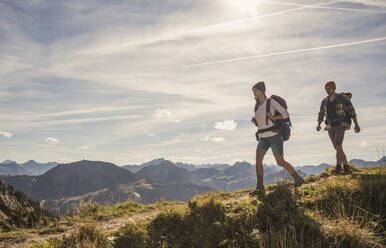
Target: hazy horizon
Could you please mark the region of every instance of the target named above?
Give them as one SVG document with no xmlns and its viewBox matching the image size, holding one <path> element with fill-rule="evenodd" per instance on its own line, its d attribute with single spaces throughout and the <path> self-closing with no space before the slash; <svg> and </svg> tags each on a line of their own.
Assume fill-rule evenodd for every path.
<svg viewBox="0 0 386 248">
<path fill-rule="evenodd" d="M 337 92 L 352 92 L 354 104 L 362 131 L 355 135 L 353 128 L 345 135 L 344 148 L 349 160 L 355 158 L 374 161 L 380 158 L 386 145 L 386 102 L 386 2 L 374 0 L 326 1 L 316 0 L 269 1 L 255 0 L 204 0 L 132 1 L 108 1 L 100 0 L 92 2 L 36 0 L 32 1 L 0 1 L 0 115 L 0 160 L 73 162 L 84 159 L 106 161 L 121 165 L 138 164 L 162 157 L 172 161 L 197 164 L 245 161 L 253 163 L 257 144 L 254 134 L 256 129 L 250 120 L 253 115 L 254 100 L 251 88 L 255 82 L 266 81 L 267 95 L 275 94 L 284 97 L 287 101 L 293 126 L 292 137 L 284 146 L 286 160 L 295 165 L 329 163 L 334 164 L 335 154 L 327 133 L 314 131 L 321 100 L 325 97 L 324 82 L 334 80 L 337 84 Z M 268 151 L 264 164 L 274 164 L 272 152 Z"/>
<path fill-rule="evenodd" d="M 183 161 L 173 161 L 166 158 L 156 158 L 149 161 L 145 161 L 144 163 L 138 164 L 116 164 L 114 165 L 121 166 L 139 166 L 146 163 L 152 162 L 156 160 L 165 159 L 163 160 L 169 161 L 173 163 L 178 163 L 189 164 L 197 166 L 203 166 L 211 164 L 211 165 L 216 164 L 227 164 L 232 166 L 233 165 L 237 163 L 242 163 L 247 162 L 253 164 L 251 165 L 255 165 L 255 164 L 245 160 L 241 161 L 237 161 L 233 163 L 203 163 L 201 164 L 187 163 Z M 55 161 L 47 161 L 41 162 L 43 161 L 37 161 L 33 159 L 28 160 L 24 162 L 18 162 L 17 160 L 7 159 L 8 160 L 0 161 L 0 163 L 9 162 L 15 162 L 18 164 L 23 164 L 32 161 L 43 164 L 50 163 L 58 163 Z M 292 165 L 296 167 L 305 166 L 318 166 L 322 164 L 325 164 L 327 162 L 321 162 L 318 164 L 294 164 Z M 366 161 L 367 162 L 376 162 L 380 160 L 386 156 L 383 156 L 378 159 Z M 73 163 L 82 161 L 87 159 L 81 159 L 81 160 L 65 162 L 68 163 Z M 273 166 L 279 166 L 275 163 L 271 164 L 267 163 L 264 163 L 264 165 Z M 110 161 L 102 161 L 98 160 L 98 162 L 102 162 L 111 163 Z M 350 159 L 362 160 L 364 160 L 360 158 L 352 158 Z M 334 166 L 334 162 L 329 165 Z M 87 160 L 90 161 L 94 161 L 92 160 Z"/>
</svg>

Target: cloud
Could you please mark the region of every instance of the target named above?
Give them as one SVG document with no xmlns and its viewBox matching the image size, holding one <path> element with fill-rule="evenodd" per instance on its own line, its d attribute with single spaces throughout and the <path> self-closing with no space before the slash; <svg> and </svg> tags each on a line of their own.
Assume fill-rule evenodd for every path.
<svg viewBox="0 0 386 248">
<path fill-rule="evenodd" d="M 209 141 L 218 143 L 220 142 L 224 142 L 226 139 L 222 137 L 216 137 L 210 138 L 209 136 L 206 136 L 200 140 L 207 141 Z"/>
<path fill-rule="evenodd" d="M 179 119 L 177 119 L 173 118 L 174 114 L 173 115 L 170 109 L 156 109 L 154 112 L 154 118 L 159 121 L 162 120 L 166 120 L 171 121 L 175 123 L 180 123 L 183 122 Z M 184 110 L 182 110 L 181 113 L 184 114 L 187 112 Z"/>
<path fill-rule="evenodd" d="M 46 138 L 46 142 L 48 143 L 55 144 L 59 143 L 59 140 L 55 138 L 51 137 L 47 137 L 49 138 Z"/>
<path fill-rule="evenodd" d="M 133 110 L 137 109 L 136 108 L 136 106 L 124 106 L 120 107 L 103 107 L 86 109 L 82 109 L 66 111 L 52 113 L 42 114 L 38 116 L 39 118 L 48 117 L 59 117 L 63 116 L 80 115 L 103 112 L 108 113 L 116 111 Z"/>
<path fill-rule="evenodd" d="M 256 59 L 281 55 L 285 55 L 299 53 L 321 50 L 351 46 L 364 44 L 374 42 L 384 41 L 386 40 L 386 36 L 382 37 L 357 41 L 337 44 L 309 48 L 301 49 L 286 51 L 272 53 L 256 55 L 241 57 L 234 58 L 221 60 L 211 61 L 194 64 L 186 65 L 189 67 L 202 66 L 206 65 L 210 65 L 222 63 L 228 63 L 242 61 L 247 60 Z"/>
<path fill-rule="evenodd" d="M 88 150 L 91 148 L 88 146 L 81 146 L 79 147 L 77 148 L 79 149 L 84 150 Z"/>
<path fill-rule="evenodd" d="M 237 123 L 233 120 L 226 120 L 222 122 L 216 122 L 215 125 L 215 129 L 224 130 L 233 130 L 237 127 Z"/>
<path fill-rule="evenodd" d="M 302 6 L 310 8 L 328 9 L 332 10 L 349 11 L 354 12 L 373 13 L 386 13 L 386 11 L 384 10 L 377 10 L 357 8 L 347 8 L 335 7 L 331 7 L 320 5 L 307 5 L 294 3 L 284 2 L 274 2 L 270 1 L 269 4 L 285 5 L 292 6 Z M 350 1 L 354 3 L 359 2 L 363 3 L 366 1 L 362 1 L 361 0 L 357 1 Z M 371 4 L 368 3 L 364 5 L 368 5 L 373 6 L 371 5 L 379 6 L 375 3 Z M 338 1 L 337 3 L 341 2 L 342 1 Z M 328 3 L 330 4 L 334 3 L 333 1 L 332 3 Z"/>
<path fill-rule="evenodd" d="M 158 120 L 165 119 L 169 119 L 171 116 L 172 115 L 170 110 L 168 109 L 157 109 L 153 112 L 155 112 L 154 115 L 157 121 Z"/>
<path fill-rule="evenodd" d="M 386 7 L 386 2 L 383 0 L 350 0 L 350 2 L 355 3 L 359 3 L 370 6 L 385 7 Z"/>
<path fill-rule="evenodd" d="M 0 135 L 1 135 L 6 138 L 10 138 L 14 135 L 10 132 L 4 131 L 0 131 Z"/>
<path fill-rule="evenodd" d="M 221 137 L 214 137 L 210 140 L 213 142 L 224 142 L 225 140 L 225 138 Z"/>
<path fill-rule="evenodd" d="M 228 162 L 237 159 L 255 159 L 251 147 L 255 145 L 254 128 L 249 121 L 253 107 L 251 83 L 261 79 L 267 82 L 267 93 L 282 95 L 289 103 L 294 129 L 286 154 L 292 163 L 317 164 L 334 158 L 327 136 L 314 132 L 316 113 L 324 93 L 321 83 L 327 79 L 335 79 L 342 90 L 353 92 L 360 123 L 364 130 L 371 130 L 361 134 L 368 145 L 360 147 L 362 139 L 347 135 L 347 151 L 359 158 L 372 158 L 372 144 L 385 145 L 384 117 L 380 115 L 386 94 L 384 66 L 385 40 L 363 43 L 367 40 L 385 36 L 385 23 L 381 8 L 357 3 L 386 2 L 373 0 L 344 1 L 338 4 L 324 5 L 328 1 L 318 0 L 307 1 L 291 0 L 296 5 L 264 3 L 257 9 L 259 17 L 249 18 L 223 0 L 210 1 L 170 0 L 151 4 L 147 1 L 98 1 L 93 4 L 77 1 L 50 1 L 32 6 L 24 1 L 0 1 L 0 7 L 6 15 L 0 14 L 0 51 L 4 58 L 0 63 L 0 126 L 18 134 L 25 144 L 9 144 L 1 150 L 1 155 L 9 157 L 16 153 L 26 160 L 38 154 L 45 160 L 56 160 L 62 156 L 73 160 L 83 158 L 85 151 L 73 152 L 82 144 L 91 144 L 99 149 L 90 148 L 86 153 L 92 158 L 113 161 L 124 160 L 142 162 L 135 154 L 149 151 L 146 160 L 161 156 L 182 158 L 195 162 Z M 30 146 L 43 137 L 65 137 L 68 148 L 55 145 L 45 143 L 40 152 Z M 233 58 L 240 59 L 237 63 L 219 63 L 208 66 L 187 67 L 182 65 L 228 60 Z M 309 147 L 321 153 L 297 153 Z M 224 142 L 232 140 L 232 146 L 222 146 L 220 142 Z M 201 154 L 190 156 L 195 149 L 201 149 Z M 260 59 L 244 59 L 250 56 L 262 56 Z M 235 120 L 228 125 L 222 120 Z M 237 132 L 222 133 L 237 128 Z M 212 151 L 206 149 L 217 144 Z M 229 154 L 229 158 L 217 154 Z M 311 7 L 306 4 L 319 4 Z M 187 135 L 176 136 L 181 132 Z"/>
</svg>

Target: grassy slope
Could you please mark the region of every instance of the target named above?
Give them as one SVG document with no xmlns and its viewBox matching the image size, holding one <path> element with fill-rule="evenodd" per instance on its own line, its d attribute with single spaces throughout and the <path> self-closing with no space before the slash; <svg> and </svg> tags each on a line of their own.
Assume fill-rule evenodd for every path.
<svg viewBox="0 0 386 248">
<path fill-rule="evenodd" d="M 70 226 L 71 235 L 63 237 L 59 234 L 53 239 L 41 243 L 35 247 L 72 247 L 76 244 L 80 247 L 385 247 L 385 219 L 386 207 L 384 198 L 386 185 L 386 168 L 372 168 L 370 169 L 356 169 L 356 174 L 336 177 L 327 172 L 307 179 L 307 183 L 296 191 L 289 184 L 283 183 L 267 187 L 268 192 L 263 199 L 258 200 L 247 197 L 247 190 L 230 193 L 214 193 L 198 196 L 188 203 L 174 202 L 165 202 L 149 205 L 144 205 L 131 202 L 123 203 L 112 206 L 103 206 L 96 204 L 85 205 L 74 215 L 61 220 L 60 224 Z M 111 220 L 121 220 L 116 226 L 110 226 Z M 45 233 L 56 229 L 57 225 L 45 229 Z M 43 230 L 34 230 L 38 233 Z"/>
</svg>

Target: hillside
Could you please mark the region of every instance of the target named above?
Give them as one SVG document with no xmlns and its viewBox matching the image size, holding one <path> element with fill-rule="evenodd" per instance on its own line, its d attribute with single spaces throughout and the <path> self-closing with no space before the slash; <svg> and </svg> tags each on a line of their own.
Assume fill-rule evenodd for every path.
<svg viewBox="0 0 386 248">
<path fill-rule="evenodd" d="M 22 240 L 19 232 L 11 232 L 0 235 L 0 242 L 15 247 L 22 247 L 27 244 L 36 244 L 38 248 L 75 247 L 146 247 L 301 247 L 335 247 L 339 248 L 352 247 L 385 247 L 384 231 L 386 224 L 384 216 L 386 209 L 385 197 L 386 177 L 386 167 L 364 169 L 355 169 L 354 175 L 332 176 L 329 171 L 306 179 L 306 184 L 296 190 L 287 183 L 267 186 L 267 195 L 260 199 L 248 198 L 248 189 L 230 193 L 213 193 L 197 196 L 188 203 L 174 202 L 163 202 L 147 205 L 131 202 L 121 203 L 114 206 L 102 206 L 98 204 L 83 205 L 77 214 L 62 219 L 57 226 L 25 233 Z M 62 232 L 67 232 L 64 237 Z"/>
<path fill-rule="evenodd" d="M 132 183 L 140 179 L 130 172 L 124 169 L 110 163 L 94 161 L 88 161 L 85 160 L 68 164 L 61 164 L 48 171 L 44 174 L 39 176 L 33 177 L 23 176 L 25 177 L 4 177 L 4 180 L 15 187 L 16 189 L 24 191 L 34 199 L 38 200 L 77 196 L 103 189 L 118 184 Z M 34 183 L 26 184 L 22 181 L 32 181 Z"/>
<path fill-rule="evenodd" d="M 15 228 L 31 227 L 35 227 L 41 225 L 47 225 L 47 223 L 54 220 L 54 217 L 49 212 L 45 210 L 40 207 L 39 202 L 33 201 L 26 196 L 23 192 L 19 191 L 15 191 L 12 186 L 8 185 L 0 178 L 0 217 L 1 215 L 0 224 L 0 233 L 5 230 L 9 230 Z"/>
</svg>

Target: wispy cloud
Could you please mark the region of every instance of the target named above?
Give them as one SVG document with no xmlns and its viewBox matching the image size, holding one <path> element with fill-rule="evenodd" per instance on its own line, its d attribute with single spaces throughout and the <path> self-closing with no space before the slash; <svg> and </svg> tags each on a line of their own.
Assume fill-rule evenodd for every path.
<svg viewBox="0 0 386 248">
<path fill-rule="evenodd" d="M 386 7 L 386 2 L 381 0 L 350 0 L 350 2 L 354 3 L 358 3 L 370 6 L 382 7 Z"/>
<path fill-rule="evenodd" d="M 370 13 L 386 13 L 386 10 L 363 9 L 355 8 L 348 8 L 336 7 L 332 7 L 320 5 L 307 5 L 294 3 L 286 2 L 269 1 L 268 4 L 286 5 L 291 6 L 300 6 L 309 8 L 324 9 L 334 10 L 347 11 L 355 12 Z M 366 1 L 363 1 L 361 2 L 364 3 Z M 345 2 L 343 1 L 339 1 L 341 2 Z M 335 2 L 335 3 L 339 3 L 339 2 Z M 359 1 L 356 2 L 360 2 L 362 1 Z M 375 5 L 378 6 L 380 5 Z"/>
<path fill-rule="evenodd" d="M 350 46 L 359 45 L 368 43 L 385 41 L 386 39 L 386 35 L 385 37 L 381 37 L 373 39 L 362 40 L 358 41 L 344 43 L 329 45 L 316 47 L 301 49 L 286 51 L 272 53 L 257 55 L 242 57 L 228 59 L 213 61 L 206 62 L 188 65 L 186 66 L 191 67 L 209 65 L 215 64 L 224 63 L 236 62 L 245 60 L 256 59 L 267 57 L 275 56 L 292 54 L 308 52 L 328 49 L 345 47 Z"/>
<path fill-rule="evenodd" d="M 88 146 L 79 146 L 78 149 L 84 150 L 88 150 L 91 148 Z"/>
<path fill-rule="evenodd" d="M 255 128 L 249 121 L 253 111 L 252 83 L 261 80 L 267 81 L 267 94 L 277 94 L 286 98 L 294 125 L 294 135 L 286 146 L 286 156 L 291 163 L 316 163 L 334 159 L 328 136 L 314 131 L 316 113 L 324 94 L 322 82 L 332 79 L 337 81 L 339 90 L 352 92 L 363 132 L 357 135 L 347 132 L 345 149 L 358 157 L 371 158 L 374 144 L 386 146 L 384 124 L 385 118 L 378 114 L 384 112 L 385 85 L 384 59 L 386 28 L 383 1 L 370 0 L 336 1 L 261 1 L 254 10 L 248 11 L 236 1 L 213 0 L 209 3 L 203 0 L 191 1 L 180 0 L 158 1 L 151 4 L 138 1 L 98 1 L 93 4 L 71 0 L 62 2 L 42 1 L 0 1 L 0 51 L 2 55 L 0 62 L 0 126 L 18 134 L 9 139 L 0 139 L 1 159 L 28 160 L 38 154 L 42 160 L 51 161 L 60 159 L 75 160 L 85 157 L 122 163 L 126 161 L 137 162 L 158 157 L 186 159 L 190 162 L 227 162 L 239 159 L 254 161 Z M 41 137 L 60 137 L 60 145 L 41 144 Z M 267 152 L 266 162 L 275 161 L 271 154 Z M 368 144 L 364 147 L 360 147 L 363 140 Z M 205 143 L 201 137 L 208 137 Z M 192 154 L 195 149 L 201 152 Z"/>
<path fill-rule="evenodd" d="M 212 137 L 206 136 L 201 140 L 205 141 L 209 141 L 218 143 L 223 142 L 226 140 L 224 137 Z"/>
<path fill-rule="evenodd" d="M 225 138 L 221 137 L 212 137 L 214 138 L 210 139 L 211 141 L 216 142 L 224 142 L 225 140 Z"/>
</svg>

